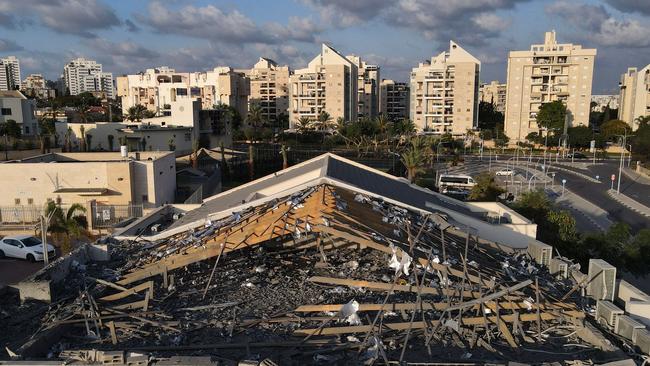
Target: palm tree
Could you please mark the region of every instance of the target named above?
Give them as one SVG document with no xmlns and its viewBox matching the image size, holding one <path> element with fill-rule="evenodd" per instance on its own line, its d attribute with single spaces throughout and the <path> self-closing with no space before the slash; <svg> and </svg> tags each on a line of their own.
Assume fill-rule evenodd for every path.
<svg viewBox="0 0 650 366">
<path fill-rule="evenodd" d="M 422 152 L 419 150 L 411 148 L 407 150 L 401 154 L 401 160 L 407 170 L 407 177 L 409 181 L 413 183 L 417 174 L 423 171 L 423 167 L 424 159 Z"/>
<path fill-rule="evenodd" d="M 71 205 L 65 213 L 62 208 L 53 201 L 48 201 L 45 208 L 45 217 L 51 217 L 48 228 L 48 231 L 54 233 L 66 234 L 68 236 L 78 237 L 84 233 L 87 228 L 87 221 L 85 216 L 86 208 L 80 204 L 76 203 Z"/>
<path fill-rule="evenodd" d="M 390 127 L 390 121 L 386 116 L 386 115 L 382 113 L 377 117 L 376 118 L 376 124 L 379 131 L 382 136 L 384 136 L 389 129 Z"/>
<path fill-rule="evenodd" d="M 257 104 L 252 104 L 249 109 L 249 111 L 247 117 L 247 122 L 250 126 L 255 128 L 260 127 L 261 127 L 264 121 L 264 117 L 262 108 Z"/>
<path fill-rule="evenodd" d="M 318 118 L 314 121 L 312 123 L 315 129 L 319 131 L 324 131 L 332 129 L 336 126 L 333 124 L 333 120 L 330 114 L 325 111 L 321 111 L 321 112 L 318 116 Z"/>
<path fill-rule="evenodd" d="M 145 116 L 147 109 L 145 106 L 138 104 L 136 105 L 131 107 L 127 110 L 127 114 L 126 119 L 132 122 L 140 122 Z"/>
<path fill-rule="evenodd" d="M 298 119 L 294 125 L 294 127 L 299 133 L 303 133 L 307 131 L 311 128 L 311 120 L 309 117 L 303 116 Z"/>
<path fill-rule="evenodd" d="M 81 141 L 80 146 L 80 151 L 85 151 L 87 150 L 86 145 L 86 139 L 85 128 L 82 124 L 80 127 L 80 137 Z"/>
</svg>

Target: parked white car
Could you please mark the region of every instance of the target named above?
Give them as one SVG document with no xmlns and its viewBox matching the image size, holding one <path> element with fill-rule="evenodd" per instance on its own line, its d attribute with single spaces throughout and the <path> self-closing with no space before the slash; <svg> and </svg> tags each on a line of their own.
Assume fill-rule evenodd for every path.
<svg viewBox="0 0 650 366">
<path fill-rule="evenodd" d="M 515 173 L 514 172 L 512 169 L 506 168 L 507 169 L 503 169 L 495 172 L 496 176 L 511 176 Z"/>
<path fill-rule="evenodd" d="M 0 240 L 0 258 L 7 257 L 25 259 L 32 262 L 44 260 L 43 249 L 43 244 L 41 240 L 35 237 L 28 235 L 17 235 L 15 236 L 7 236 Z M 47 243 L 48 259 L 53 259 L 56 253 L 55 248 L 51 245 Z"/>
</svg>

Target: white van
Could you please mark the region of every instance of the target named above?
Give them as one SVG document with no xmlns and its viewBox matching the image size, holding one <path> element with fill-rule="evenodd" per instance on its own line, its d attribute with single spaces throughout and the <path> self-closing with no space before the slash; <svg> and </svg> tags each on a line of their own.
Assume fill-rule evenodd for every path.
<svg viewBox="0 0 650 366">
<path fill-rule="evenodd" d="M 438 179 L 438 187 L 441 191 L 448 187 L 453 187 L 467 189 L 471 189 L 476 183 L 473 178 L 467 175 L 455 175 L 441 174 Z"/>
</svg>

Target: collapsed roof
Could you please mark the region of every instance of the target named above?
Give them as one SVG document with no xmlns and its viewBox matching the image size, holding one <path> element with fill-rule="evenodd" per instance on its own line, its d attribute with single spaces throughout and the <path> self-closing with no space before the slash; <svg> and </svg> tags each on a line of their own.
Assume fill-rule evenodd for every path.
<svg viewBox="0 0 650 366">
<path fill-rule="evenodd" d="M 504 362 L 508 360 L 535 363 L 575 360 L 608 360 L 624 358 L 587 321 L 573 280 L 557 279 L 522 252 L 510 250 L 449 224 L 452 216 L 394 202 L 401 193 L 384 190 L 386 198 L 377 193 L 367 194 L 313 177 L 318 182 L 284 194 L 277 193 L 260 199 L 250 201 L 246 208 L 214 217 L 201 224 L 154 240 L 125 240 L 111 242 L 111 261 L 75 266 L 58 290 L 63 298 L 20 324 L 6 320 L 2 327 L 15 337 L 33 325 L 31 339 L 50 339 L 51 354 L 63 359 L 85 361 L 98 350 L 114 356 L 114 351 L 151 352 L 157 357 L 176 355 L 206 355 L 225 365 L 253 359 L 271 364 L 364 364 L 396 362 Z M 332 182 L 337 168 L 333 158 L 325 165 Z M 370 187 L 378 182 L 364 182 L 368 177 L 357 171 L 358 184 Z M 28 347 L 10 346 L 25 355 Z M 218 205 L 216 198 L 206 205 Z"/>
</svg>

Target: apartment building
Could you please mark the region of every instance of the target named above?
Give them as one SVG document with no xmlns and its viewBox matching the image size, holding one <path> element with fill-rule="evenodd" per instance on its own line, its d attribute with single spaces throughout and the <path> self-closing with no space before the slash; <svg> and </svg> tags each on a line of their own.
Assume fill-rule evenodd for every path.
<svg viewBox="0 0 650 366">
<path fill-rule="evenodd" d="M 14 56 L 9 56 L 4 58 L 0 58 L 0 90 L 15 90 L 20 86 L 21 78 L 20 64 L 19 59 Z"/>
<path fill-rule="evenodd" d="M 48 87 L 45 79 L 42 74 L 30 74 L 22 81 L 20 89 L 22 93 L 28 96 L 41 98 L 44 99 L 54 98 L 57 95 L 54 89 Z"/>
<path fill-rule="evenodd" d="M 610 109 L 619 109 L 619 95 L 592 95 L 591 102 L 591 111 L 596 112 L 602 112 L 607 107 Z"/>
<path fill-rule="evenodd" d="M 618 119 L 625 121 L 634 129 L 638 128 L 637 118 L 650 115 L 650 64 L 640 70 L 634 67 L 628 68 L 627 72 L 621 76 L 619 104 Z"/>
<path fill-rule="evenodd" d="M 357 103 L 358 93 L 357 89 L 358 77 L 358 69 L 354 63 L 330 46 L 322 44 L 321 51 L 305 68 L 296 70 L 294 74 L 290 76 L 290 85 L 289 89 L 290 99 L 289 111 L 290 115 L 290 127 L 294 126 L 295 122 L 303 116 L 314 120 L 323 111 L 327 112 L 333 120 L 341 118 L 347 121 L 356 121 L 358 113 Z"/>
<path fill-rule="evenodd" d="M 257 105 L 261 108 L 264 120 L 268 122 L 271 126 L 276 126 L 282 115 L 288 116 L 289 98 L 289 78 L 291 71 L 288 66 L 280 66 L 273 60 L 266 58 L 260 57 L 258 61 L 251 69 L 236 70 L 243 73 L 248 77 L 250 84 L 250 94 L 248 100 L 248 106 Z"/>
<path fill-rule="evenodd" d="M 36 101 L 26 98 L 19 90 L 11 90 L 7 91 L 0 91 L 0 124 L 4 123 L 10 120 L 14 120 L 21 127 L 23 135 L 36 135 L 38 132 L 38 122 L 35 114 L 36 106 Z"/>
<path fill-rule="evenodd" d="M 121 76 L 117 78 L 117 95 L 121 98 L 123 112 L 126 113 L 130 107 L 140 104 L 161 115 L 166 115 L 170 113 L 171 103 L 184 98 L 201 99 L 203 109 L 210 109 L 217 104 L 223 104 L 235 107 L 242 117 L 246 117 L 249 91 L 249 80 L 243 73 L 237 72 L 229 67 L 218 67 L 206 72 L 177 72 L 171 68 L 163 66 L 152 69 L 148 69 L 144 72 L 139 74 Z"/>
<path fill-rule="evenodd" d="M 409 89 L 409 84 L 388 79 L 383 79 L 380 84 L 380 98 L 379 109 L 380 113 L 386 116 L 390 120 L 395 121 L 400 120 L 405 118 L 409 118 L 409 98 L 410 94 Z"/>
<path fill-rule="evenodd" d="M 345 56 L 356 65 L 358 71 L 357 90 L 358 88 L 357 99 L 357 106 L 358 110 L 357 114 L 357 118 L 367 117 L 372 118 L 376 117 L 379 112 L 379 97 L 380 67 L 377 65 L 369 64 L 356 55 Z"/>
<path fill-rule="evenodd" d="M 480 69 L 481 65 L 480 61 L 451 40 L 449 51 L 445 51 L 425 62 L 420 64 L 412 70 L 410 78 L 410 118 L 420 132 L 439 134 L 450 133 L 454 135 L 463 135 L 468 130 L 478 125 L 478 97 Z"/>
<path fill-rule="evenodd" d="M 491 81 L 488 85 L 488 83 L 481 84 L 479 91 L 479 98 L 480 102 L 484 102 L 493 104 L 496 111 L 503 113 L 505 112 L 506 98 L 506 93 L 507 89 L 506 84 L 500 83 L 497 81 Z"/>
<path fill-rule="evenodd" d="M 545 33 L 544 43 L 531 45 L 530 50 L 522 51 L 511 51 L 509 54 L 507 72 L 507 92 L 505 122 L 505 132 L 510 138 L 513 143 L 524 140 L 530 132 L 540 132 L 536 122 L 537 112 L 543 104 L 555 101 L 561 101 L 567 106 L 568 123 L 567 127 L 582 125 L 588 125 L 591 97 L 594 60 L 597 53 L 596 49 L 585 49 L 578 45 L 568 43 L 558 44 L 555 31 Z"/>
<path fill-rule="evenodd" d="M 93 60 L 89 60 L 84 58 L 78 58 L 70 61 L 64 67 L 63 77 L 66 89 L 69 91 L 70 95 L 77 95 L 86 92 L 90 92 L 98 96 L 113 99 L 115 96 L 112 73 L 103 72 L 102 65 Z"/>
</svg>

